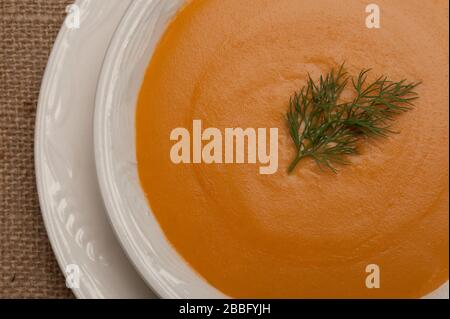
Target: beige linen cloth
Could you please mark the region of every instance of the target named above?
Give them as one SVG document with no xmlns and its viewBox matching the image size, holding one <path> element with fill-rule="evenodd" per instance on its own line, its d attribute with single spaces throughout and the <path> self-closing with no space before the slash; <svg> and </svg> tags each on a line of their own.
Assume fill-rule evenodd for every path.
<svg viewBox="0 0 450 319">
<path fill-rule="evenodd" d="M 36 190 L 33 160 L 33 147 L 35 116 L 39 90 L 45 67 L 56 36 L 63 21 L 66 7 L 73 0 L 0 0 L 0 298 L 71 298 L 72 294 L 65 286 L 65 281 L 59 269 L 49 243 L 42 219 Z"/>
</svg>

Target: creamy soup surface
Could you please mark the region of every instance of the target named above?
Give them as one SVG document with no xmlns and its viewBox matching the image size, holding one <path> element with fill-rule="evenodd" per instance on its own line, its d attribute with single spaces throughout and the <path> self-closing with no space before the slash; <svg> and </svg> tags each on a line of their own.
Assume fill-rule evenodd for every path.
<svg viewBox="0 0 450 319">
<path fill-rule="evenodd" d="M 146 74 L 137 106 L 137 155 L 140 179 L 152 210 L 171 244 L 194 270 L 213 286 L 231 297 L 264 298 L 367 298 L 422 297 L 448 281 L 449 244 L 448 150 L 448 0 L 424 1 L 419 0 L 377 0 L 381 10 L 381 29 L 368 29 L 365 22 L 367 1 L 303 0 L 192 0 L 176 15 L 157 47 Z M 373 77 L 385 74 L 396 80 L 423 81 L 417 90 L 420 96 L 413 111 L 404 114 L 395 121 L 394 128 L 400 134 L 360 144 L 360 155 L 350 157 L 351 165 L 339 168 L 339 174 L 322 171 L 311 161 L 303 160 L 292 175 L 286 171 L 295 153 L 284 118 L 290 96 L 304 85 L 308 72 L 314 79 L 345 62 L 348 73 L 357 74 L 362 68 L 372 68 Z M 171 131 L 178 127 L 191 128 L 193 119 L 202 120 L 203 127 L 279 128 L 279 171 L 273 175 L 260 175 L 255 164 L 174 165 L 169 155 L 174 142 L 169 139 Z M 372 290 L 366 287 L 366 266 L 377 264 L 381 271 L 381 288 Z"/>
</svg>

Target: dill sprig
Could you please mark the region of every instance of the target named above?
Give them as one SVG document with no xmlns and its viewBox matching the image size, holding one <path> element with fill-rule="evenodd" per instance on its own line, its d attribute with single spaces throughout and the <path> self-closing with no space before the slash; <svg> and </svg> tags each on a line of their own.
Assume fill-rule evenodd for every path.
<svg viewBox="0 0 450 319">
<path fill-rule="evenodd" d="M 414 90 L 421 83 L 410 83 L 405 80 L 394 82 L 383 76 L 368 84 L 368 74 L 371 70 L 362 70 L 356 79 L 349 76 L 342 65 L 337 71 L 333 70 L 325 76 L 321 76 L 317 84 L 309 75 L 306 86 L 291 97 L 287 117 L 287 122 L 292 140 L 296 148 L 296 156 L 288 170 L 290 174 L 302 159 L 310 157 L 322 168 L 327 168 L 336 173 L 335 164 L 350 164 L 346 156 L 358 153 L 357 145 L 362 137 L 384 137 L 393 132 L 390 125 L 396 116 L 412 109 L 418 96 Z M 356 98 L 348 102 L 341 102 L 341 95 L 350 82 Z"/>
</svg>

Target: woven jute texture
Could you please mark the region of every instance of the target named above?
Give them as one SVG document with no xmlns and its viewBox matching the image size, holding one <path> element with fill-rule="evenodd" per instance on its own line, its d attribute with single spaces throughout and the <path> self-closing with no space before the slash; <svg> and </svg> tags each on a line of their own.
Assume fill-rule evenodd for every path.
<svg viewBox="0 0 450 319">
<path fill-rule="evenodd" d="M 72 294 L 65 286 L 65 281 L 59 269 L 49 243 L 43 223 L 39 206 L 35 182 L 33 159 L 33 146 L 35 115 L 40 85 L 51 48 L 64 18 L 66 7 L 72 0 L 0 0 L 0 298 L 71 298 Z"/>
</svg>

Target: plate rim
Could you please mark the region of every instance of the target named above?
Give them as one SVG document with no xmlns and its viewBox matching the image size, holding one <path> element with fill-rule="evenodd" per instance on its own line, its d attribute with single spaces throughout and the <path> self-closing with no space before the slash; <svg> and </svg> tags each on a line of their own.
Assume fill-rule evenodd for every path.
<svg viewBox="0 0 450 319">
<path fill-rule="evenodd" d="M 49 97 L 46 93 L 47 88 L 51 85 L 52 81 L 61 60 L 61 53 L 65 44 L 71 41 L 70 38 L 71 30 L 66 26 L 67 16 L 65 16 L 53 44 L 41 81 L 36 111 L 34 134 L 34 161 L 38 200 L 43 222 L 52 251 L 61 272 L 62 278 L 66 279 L 65 270 L 68 265 L 73 264 L 73 260 L 69 261 L 66 255 L 71 255 L 69 248 L 65 254 L 61 243 L 64 238 L 57 234 L 58 230 L 54 226 L 56 213 L 51 204 L 52 199 L 49 195 L 49 189 L 45 182 L 48 175 L 45 171 L 45 162 L 44 158 L 45 146 L 45 139 L 48 133 L 46 125 L 46 115 L 48 115 L 49 104 Z M 101 293 L 100 285 L 97 287 L 89 288 L 81 282 L 79 288 L 69 288 L 77 299 L 84 299 L 105 298 L 105 295 Z M 134 0 L 129 0 L 129 3 L 124 5 L 120 14 L 120 18 L 116 21 L 107 43 L 105 54 L 121 21 Z M 87 12 L 96 5 L 90 0 L 77 0 L 69 5 L 74 5 L 80 8 L 84 6 Z M 104 200 L 99 195 L 99 202 Z M 104 56 L 101 62 L 103 65 Z M 111 5 L 111 3 L 106 3 L 106 5 Z M 92 101 L 94 106 L 96 101 Z"/>
<path fill-rule="evenodd" d="M 36 113 L 34 136 L 34 159 L 36 182 L 40 208 L 42 217 L 48 238 L 54 255 L 61 273 L 64 277 L 65 269 L 69 263 L 65 259 L 63 255 L 59 252 L 59 248 L 55 244 L 58 240 L 56 235 L 52 230 L 50 226 L 50 218 L 46 212 L 52 211 L 46 191 L 46 187 L 43 181 L 44 177 L 42 160 L 43 156 L 43 148 L 45 132 L 45 120 L 44 116 L 47 108 L 46 105 L 44 90 L 49 84 L 57 62 L 58 51 L 59 51 L 65 38 L 67 38 L 68 30 L 64 25 L 67 17 L 65 17 L 59 30 L 49 56 L 40 87 Z M 88 298 L 86 293 L 78 289 L 69 288 L 77 299 L 84 299 Z M 75 0 L 74 5 L 80 5 L 83 0 Z"/>
</svg>

